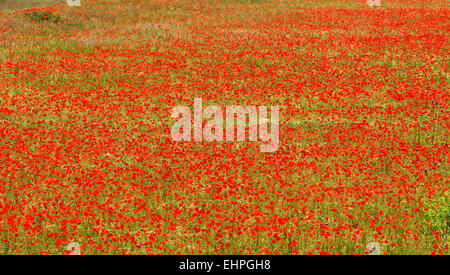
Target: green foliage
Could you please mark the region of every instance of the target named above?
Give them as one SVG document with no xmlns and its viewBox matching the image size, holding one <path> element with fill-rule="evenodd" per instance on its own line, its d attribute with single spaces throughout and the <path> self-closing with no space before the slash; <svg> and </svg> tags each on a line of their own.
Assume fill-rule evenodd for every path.
<svg viewBox="0 0 450 275">
<path fill-rule="evenodd" d="M 30 11 L 26 13 L 25 12 L 25 17 L 33 21 L 42 22 L 46 21 L 54 23 L 56 23 L 60 22 L 60 16 L 49 11 L 41 11 L 37 10 L 35 11 Z"/>
<path fill-rule="evenodd" d="M 431 224 L 434 228 L 449 232 L 450 230 L 450 190 L 443 195 L 443 196 L 429 202 L 425 204 L 425 210 L 424 212 L 427 219 Z"/>
</svg>

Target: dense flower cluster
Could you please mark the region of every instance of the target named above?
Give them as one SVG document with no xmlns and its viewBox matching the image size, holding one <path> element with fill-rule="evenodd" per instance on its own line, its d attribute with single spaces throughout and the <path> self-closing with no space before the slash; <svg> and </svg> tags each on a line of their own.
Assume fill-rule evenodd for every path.
<svg viewBox="0 0 450 275">
<path fill-rule="evenodd" d="M 0 253 L 19 254 L 68 254 L 68 243 L 80 243 L 81 254 L 202 254 L 364 254 L 368 242 L 380 243 L 382 254 L 449 254 L 448 229 L 432 225 L 427 216 L 428 203 L 449 191 L 448 31 L 449 9 L 439 1 L 382 1 L 382 7 L 371 8 L 360 0 L 318 1 L 271 0 L 250 1 L 228 0 L 136 0 L 84 1 L 81 7 L 72 8 L 62 5 L 34 9 L 58 14 L 59 22 L 29 20 L 24 14 L 30 10 L 0 12 Z M 261 153 L 257 142 L 174 142 L 171 138 L 171 110 L 176 106 L 192 106 L 194 98 L 203 98 L 203 105 L 227 106 L 231 105 L 280 106 L 280 146 L 274 153 Z"/>
</svg>

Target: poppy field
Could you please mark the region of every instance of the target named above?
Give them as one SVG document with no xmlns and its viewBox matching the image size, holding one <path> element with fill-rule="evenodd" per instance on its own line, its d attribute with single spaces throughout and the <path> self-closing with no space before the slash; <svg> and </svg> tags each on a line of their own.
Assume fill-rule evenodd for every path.
<svg viewBox="0 0 450 275">
<path fill-rule="evenodd" d="M 364 0 L 82 0 L 80 7 L 68 7 L 64 1 L 24 1 L 16 7 L 11 0 L 0 0 L 0 254 L 70 254 L 68 244 L 78 243 L 82 254 L 368 254 L 367 244 L 376 242 L 383 254 L 450 254 L 449 109 L 449 7 L 445 0 L 381 0 L 381 7 L 369 7 Z M 201 98 L 204 106 L 279 106 L 279 146 L 275 152 L 260 152 L 260 141 L 174 141 L 171 137 L 172 109 L 177 106 L 193 106 L 194 98 Z"/>
</svg>

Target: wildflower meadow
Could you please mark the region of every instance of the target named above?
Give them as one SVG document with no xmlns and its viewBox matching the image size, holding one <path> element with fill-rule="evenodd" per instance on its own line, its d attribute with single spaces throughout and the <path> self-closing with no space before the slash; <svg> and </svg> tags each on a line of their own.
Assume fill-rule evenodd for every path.
<svg viewBox="0 0 450 275">
<path fill-rule="evenodd" d="M 272 254 L 450 254 L 449 111 L 449 6 L 446 0 L 86 0 L 77 1 L 53 0 L 0 0 L 0 254 L 225 254 L 265 255 Z"/>
</svg>

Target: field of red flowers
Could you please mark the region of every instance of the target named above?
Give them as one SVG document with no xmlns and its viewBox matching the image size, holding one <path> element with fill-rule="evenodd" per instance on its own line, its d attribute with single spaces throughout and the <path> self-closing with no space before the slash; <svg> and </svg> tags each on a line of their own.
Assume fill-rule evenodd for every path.
<svg viewBox="0 0 450 275">
<path fill-rule="evenodd" d="M 67 243 L 80 243 L 82 254 L 367 254 L 367 243 L 378 242 L 383 254 L 449 254 L 450 233 L 449 132 L 449 7 L 441 0 L 383 0 L 381 7 L 368 7 L 365 0 L 82 0 L 82 6 L 69 8 L 63 2 L 45 7 L 0 10 L 0 254 L 67 254 Z M 203 105 L 231 105 L 280 106 L 280 148 L 274 153 L 261 153 L 257 142 L 174 142 L 170 135 L 172 108 L 179 105 L 192 106 L 194 98 L 203 98 Z"/>
</svg>

